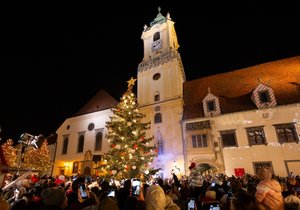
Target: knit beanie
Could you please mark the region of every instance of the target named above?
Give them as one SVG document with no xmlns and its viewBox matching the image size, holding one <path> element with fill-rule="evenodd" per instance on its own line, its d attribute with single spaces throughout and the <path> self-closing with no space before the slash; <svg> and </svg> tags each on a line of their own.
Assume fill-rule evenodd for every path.
<svg viewBox="0 0 300 210">
<path fill-rule="evenodd" d="M 163 189 L 158 185 L 152 185 L 147 188 L 146 193 L 145 199 L 146 207 L 147 210 L 158 210 L 165 209 L 166 205 L 166 197 Z"/>
<path fill-rule="evenodd" d="M 48 187 L 50 188 L 43 189 L 41 193 L 41 196 L 45 205 L 60 206 L 64 201 L 66 197 L 65 193 L 64 191 L 59 189 L 55 187 Z"/>
</svg>

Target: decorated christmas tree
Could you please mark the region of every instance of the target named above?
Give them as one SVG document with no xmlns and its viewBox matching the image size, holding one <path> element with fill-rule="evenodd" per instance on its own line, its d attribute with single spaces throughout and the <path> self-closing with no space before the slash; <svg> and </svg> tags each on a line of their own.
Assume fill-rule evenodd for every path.
<svg viewBox="0 0 300 210">
<path fill-rule="evenodd" d="M 44 140 L 44 141 L 40 147 L 36 149 L 37 148 L 32 147 L 26 152 L 24 156 L 24 160 L 22 164 L 22 168 L 29 168 L 31 169 L 40 171 L 40 173 L 46 172 L 52 165 L 52 162 L 51 162 L 49 153 L 48 144 L 47 140 Z"/>
<path fill-rule="evenodd" d="M 155 157 L 157 157 L 157 148 L 152 141 L 154 137 L 146 137 L 146 132 L 150 127 L 150 122 L 143 122 L 144 114 L 139 112 L 139 106 L 135 95 L 132 91 L 136 79 L 131 78 L 128 82 L 128 88 L 121 98 L 120 102 L 117 106 L 112 108 L 113 115 L 110 117 L 110 121 L 106 122 L 106 127 L 108 128 L 108 132 L 106 136 L 110 145 L 110 150 L 104 155 L 105 169 L 109 177 L 112 177 L 119 180 L 129 178 L 143 178 L 153 170 L 154 170 L 151 164 Z"/>
<path fill-rule="evenodd" d="M 14 143 L 12 139 L 8 139 L 3 145 L 1 145 L 4 157 L 6 161 L 6 164 L 11 167 L 17 167 L 17 149 L 13 147 L 13 143 Z"/>
</svg>

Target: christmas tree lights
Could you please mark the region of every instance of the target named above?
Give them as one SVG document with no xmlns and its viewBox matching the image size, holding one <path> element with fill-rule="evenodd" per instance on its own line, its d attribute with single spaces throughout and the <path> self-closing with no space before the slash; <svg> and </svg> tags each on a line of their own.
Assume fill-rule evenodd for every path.
<svg viewBox="0 0 300 210">
<path fill-rule="evenodd" d="M 150 127 L 150 122 L 143 122 L 144 114 L 139 112 L 139 106 L 135 95 L 132 91 L 132 88 L 136 80 L 132 78 L 128 81 L 128 88 L 121 98 L 119 103 L 116 107 L 112 108 L 113 116 L 110 116 L 110 121 L 106 122 L 106 126 L 108 130 L 106 137 L 110 144 L 110 149 L 104 156 L 104 162 L 105 166 L 100 170 L 106 169 L 108 177 L 113 177 L 117 179 L 136 178 L 141 178 L 150 173 L 153 168 L 151 164 L 157 155 L 157 146 L 152 141 L 154 137 L 146 137 L 146 132 Z"/>
</svg>

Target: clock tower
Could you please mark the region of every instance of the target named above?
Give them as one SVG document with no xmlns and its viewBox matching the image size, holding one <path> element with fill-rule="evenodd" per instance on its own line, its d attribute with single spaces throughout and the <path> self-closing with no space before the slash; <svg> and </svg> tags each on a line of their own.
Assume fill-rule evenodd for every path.
<svg viewBox="0 0 300 210">
<path fill-rule="evenodd" d="M 181 123 L 183 110 L 183 84 L 185 81 L 185 75 L 180 55 L 178 52 L 179 47 L 175 30 L 174 23 L 171 19 L 170 15 L 163 16 L 158 7 L 158 13 L 155 19 L 151 22 L 149 26 L 145 25 L 141 37 L 144 44 L 144 57 L 138 67 L 137 82 L 137 97 L 141 112 L 146 114 L 146 121 L 151 121 L 151 130 L 149 135 L 154 136 L 154 143 L 159 146 L 158 157 L 153 163 L 153 168 L 161 168 L 160 176 L 170 176 L 171 170 L 177 170 L 176 175 L 184 171 L 184 165 L 183 144 Z"/>
</svg>

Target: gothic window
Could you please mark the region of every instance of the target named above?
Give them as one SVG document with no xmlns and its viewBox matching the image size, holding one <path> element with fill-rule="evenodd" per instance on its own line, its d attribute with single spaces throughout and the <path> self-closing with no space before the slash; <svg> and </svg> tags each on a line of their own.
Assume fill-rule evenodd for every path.
<svg viewBox="0 0 300 210">
<path fill-rule="evenodd" d="M 78 147 L 77 152 L 79 153 L 83 152 L 84 142 L 84 136 L 82 133 L 79 137 L 78 142 Z"/>
<path fill-rule="evenodd" d="M 155 124 L 160 123 L 162 122 L 162 118 L 161 113 L 156 113 L 154 117 L 154 122 Z"/>
<path fill-rule="evenodd" d="M 207 140 L 207 135 L 205 134 L 199 134 L 197 135 L 192 135 L 192 147 L 195 148 L 203 148 L 208 147 Z"/>
<path fill-rule="evenodd" d="M 222 143 L 223 145 L 223 147 L 234 147 L 238 146 L 237 144 L 235 130 L 226 130 L 224 131 L 220 131 Z"/>
<path fill-rule="evenodd" d="M 102 140 L 103 136 L 102 132 L 98 132 L 96 135 L 95 140 L 95 151 L 100 151 L 102 148 Z"/>
<path fill-rule="evenodd" d="M 290 123 L 286 124 L 282 124 L 274 125 L 276 130 L 277 136 L 279 143 L 286 143 L 297 142 L 298 144 L 299 139 L 298 139 L 296 130 L 294 124 Z"/>
<path fill-rule="evenodd" d="M 155 42 L 155 41 L 160 39 L 160 34 L 161 33 L 157 32 L 153 35 L 153 42 Z"/>
<path fill-rule="evenodd" d="M 248 137 L 248 141 L 250 146 L 253 145 L 259 145 L 266 144 L 266 141 L 264 133 L 263 127 L 249 127 L 251 128 L 246 128 L 247 135 Z"/>
<path fill-rule="evenodd" d="M 65 137 L 63 141 L 63 145 L 62 154 L 67 154 L 68 146 L 69 138 L 67 137 Z"/>
</svg>

